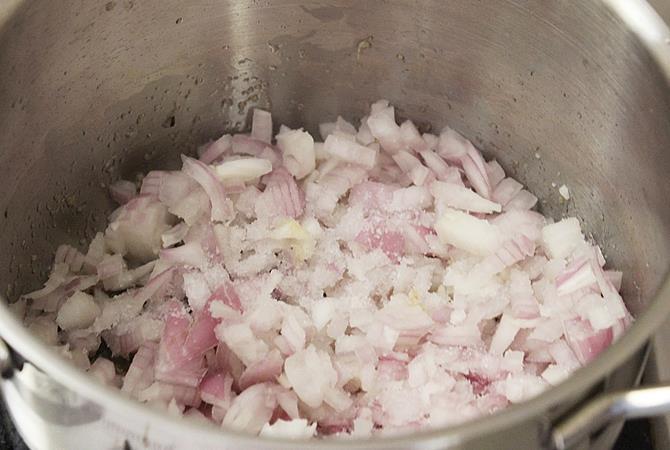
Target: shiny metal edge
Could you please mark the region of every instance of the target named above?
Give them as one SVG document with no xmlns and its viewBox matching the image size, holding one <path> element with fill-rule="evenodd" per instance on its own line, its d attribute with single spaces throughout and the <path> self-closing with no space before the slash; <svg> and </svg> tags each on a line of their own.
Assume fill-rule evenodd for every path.
<svg viewBox="0 0 670 450">
<path fill-rule="evenodd" d="M 666 80 L 670 85 L 670 30 L 664 21 L 658 14 L 654 8 L 645 0 L 600 0 L 606 5 L 617 15 L 644 45 L 664 73 Z"/>
<path fill-rule="evenodd" d="M 614 392 L 601 395 L 555 427 L 552 439 L 554 448 L 558 450 L 565 450 L 571 448 L 589 436 L 593 432 L 614 421 L 654 416 L 667 413 L 670 403 L 670 385 L 649 386 L 628 391 Z"/>
</svg>

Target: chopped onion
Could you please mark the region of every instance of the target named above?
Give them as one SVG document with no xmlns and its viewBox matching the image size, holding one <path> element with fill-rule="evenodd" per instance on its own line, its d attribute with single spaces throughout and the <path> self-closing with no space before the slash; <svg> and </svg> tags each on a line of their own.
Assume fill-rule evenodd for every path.
<svg viewBox="0 0 670 450">
<path fill-rule="evenodd" d="M 224 155 L 226 153 L 231 150 L 232 146 L 232 139 L 231 135 L 224 135 L 215 141 L 209 144 L 204 152 L 200 155 L 199 160 L 205 164 L 211 164 L 221 159 Z"/>
<path fill-rule="evenodd" d="M 428 145 L 418 131 L 415 125 L 411 121 L 407 120 L 401 124 L 400 129 L 401 138 L 404 144 L 416 152 L 420 152 L 428 150 Z"/>
<path fill-rule="evenodd" d="M 272 139 L 272 118 L 269 112 L 259 109 L 254 109 L 252 118 L 251 137 L 260 141 L 270 144 Z"/>
<path fill-rule="evenodd" d="M 383 100 L 375 103 L 357 128 L 342 118 L 318 126 L 324 142 L 315 142 L 310 133 L 282 125 L 274 137 L 271 113 L 255 109 L 250 134 L 225 135 L 199 149 L 199 160 L 184 156 L 182 170 L 148 172 L 138 194 L 134 183 L 123 181 L 111 185 L 110 194 L 121 206 L 110 215 L 108 228 L 93 239 L 86 254 L 67 244 L 59 246 L 45 287 L 22 296 L 11 308 L 35 335 L 102 383 L 119 388 L 129 397 L 188 420 L 213 422 L 224 428 L 271 437 L 306 439 L 331 435 L 368 438 L 460 423 L 526 400 L 559 383 L 611 345 L 633 321 L 619 292 L 623 274 L 607 267 L 601 249 L 584 238 L 578 219 L 567 218 L 555 223 L 532 210 L 538 200 L 495 161 L 489 161 L 463 136 L 448 127 L 438 136 L 420 133 L 410 120 L 397 125 L 394 108 Z M 103 341 L 114 358 L 130 362 L 124 373 L 99 348 Z"/>
<path fill-rule="evenodd" d="M 388 105 L 387 100 L 381 100 L 371 106 L 372 111 L 367 120 L 367 124 L 372 135 L 380 142 L 383 149 L 392 154 L 400 150 L 403 146 L 403 142 L 401 130 L 395 121 L 394 107 Z"/>
<path fill-rule="evenodd" d="M 459 185 L 443 182 L 436 181 L 431 184 L 430 189 L 431 193 L 435 198 L 443 210 L 445 206 L 471 212 L 490 214 L 494 212 L 501 212 L 501 204 L 495 203 L 480 196 L 471 190 Z"/>
<path fill-rule="evenodd" d="M 501 180 L 496 187 L 492 195 L 493 200 L 503 205 L 507 205 L 523 188 L 522 184 L 512 178 L 508 177 Z"/>
<path fill-rule="evenodd" d="M 445 129 L 440 133 L 438 144 L 438 154 L 449 161 L 458 162 L 468 154 L 469 142 L 461 135 L 456 131 L 446 126 Z"/>
<path fill-rule="evenodd" d="M 256 217 L 288 217 L 295 218 L 300 216 L 304 209 L 305 200 L 303 192 L 296 183 L 294 178 L 287 170 L 282 168 L 274 171 L 267 176 L 265 189 L 258 199 L 255 206 Z"/>
<path fill-rule="evenodd" d="M 424 166 L 418 158 L 405 151 L 399 151 L 392 156 L 395 161 L 403 172 L 405 172 L 415 185 L 421 186 L 429 180 L 430 170 Z"/>
<path fill-rule="evenodd" d="M 121 211 L 117 217 L 107 228 L 105 235 L 106 244 L 113 252 L 128 256 L 142 262 L 146 262 L 156 257 L 161 245 L 161 234 L 170 228 L 171 218 L 165 206 L 151 196 L 138 196 L 121 207 Z"/>
<path fill-rule="evenodd" d="M 421 157 L 425 164 L 432 172 L 435 177 L 439 180 L 443 181 L 447 181 L 451 180 L 453 176 L 452 174 L 453 172 L 447 163 L 438 155 L 434 152 L 430 150 L 424 150 L 419 152 Z"/>
<path fill-rule="evenodd" d="M 446 208 L 441 217 L 435 224 L 435 229 L 442 242 L 449 244 L 476 255 L 486 255 L 494 252 L 500 244 L 500 234 L 496 226 L 483 219 L 479 219 L 466 213 L 454 210 L 450 208 Z"/>
<path fill-rule="evenodd" d="M 93 324 L 95 320 L 101 313 L 100 307 L 96 304 L 92 296 L 82 292 L 77 292 L 66 300 L 60 308 L 56 318 L 56 322 L 62 330 L 68 330 L 80 328 L 85 328 Z"/>
<path fill-rule="evenodd" d="M 546 252 L 550 257 L 559 259 L 566 258 L 572 254 L 584 241 L 579 222 L 577 218 L 567 218 L 553 224 L 546 225 L 542 230 L 542 242 Z"/>
<path fill-rule="evenodd" d="M 370 148 L 357 143 L 340 135 L 331 134 L 326 139 L 324 143 L 324 150 L 332 156 L 346 162 L 357 164 L 369 169 L 374 167 L 376 159 L 376 151 Z"/>
<path fill-rule="evenodd" d="M 307 419 L 296 419 L 287 421 L 279 419 L 271 425 L 267 422 L 260 431 L 260 436 L 299 439 L 305 439 L 310 438 L 316 434 L 316 423 L 309 424 Z"/>
<path fill-rule="evenodd" d="M 227 183 L 242 182 L 246 182 L 254 180 L 272 171 L 272 166 L 271 162 L 265 159 L 255 158 L 242 158 L 221 163 L 215 166 L 215 170 L 217 175 L 220 180 Z"/>
<path fill-rule="evenodd" d="M 315 168 L 315 163 L 314 140 L 310 134 L 301 129 L 299 130 L 288 130 L 277 135 L 277 145 L 282 152 L 283 163 L 287 170 L 297 179 L 301 179 L 311 173 Z"/>
<path fill-rule="evenodd" d="M 137 195 L 137 188 L 135 183 L 129 181 L 123 180 L 119 180 L 111 185 L 109 189 L 110 191 L 110 195 L 114 201 L 121 205 L 125 204 Z"/>
<path fill-rule="evenodd" d="M 226 222 L 232 218 L 233 214 L 231 201 L 227 198 L 224 187 L 209 167 L 199 161 L 184 156 L 182 157 L 183 167 L 183 171 L 199 184 L 206 191 L 211 203 L 211 219 L 214 221 Z"/>
</svg>

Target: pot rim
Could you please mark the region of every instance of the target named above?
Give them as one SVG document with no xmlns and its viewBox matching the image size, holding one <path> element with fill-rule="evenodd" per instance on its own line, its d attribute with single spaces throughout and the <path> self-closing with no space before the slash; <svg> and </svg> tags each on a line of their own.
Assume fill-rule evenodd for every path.
<svg viewBox="0 0 670 450">
<path fill-rule="evenodd" d="M 213 444 L 223 444 L 222 438 L 241 445 L 266 447 L 270 445 L 287 449 L 339 449 L 344 441 L 348 446 L 362 449 L 397 448 L 413 448 L 430 449 L 456 445 L 505 428 L 538 415 L 576 393 L 584 391 L 626 360 L 644 345 L 670 314 L 670 273 L 666 273 L 663 283 L 647 308 L 621 338 L 592 362 L 581 368 L 560 384 L 527 401 L 510 406 L 491 415 L 450 427 L 416 432 L 411 434 L 369 439 L 334 439 L 303 441 L 257 437 L 211 425 L 186 421 L 161 412 L 119 394 L 118 390 L 102 385 L 49 349 L 30 333 L 10 311 L 5 297 L 0 294 L 0 335 L 16 352 L 64 386 L 90 400 L 114 411 L 116 416 L 150 421 L 160 428 L 169 428 L 174 434 L 197 432 L 201 441 L 207 441 Z M 652 57 L 670 86 L 670 30 L 646 0 L 601 0 L 635 35 Z"/>
</svg>

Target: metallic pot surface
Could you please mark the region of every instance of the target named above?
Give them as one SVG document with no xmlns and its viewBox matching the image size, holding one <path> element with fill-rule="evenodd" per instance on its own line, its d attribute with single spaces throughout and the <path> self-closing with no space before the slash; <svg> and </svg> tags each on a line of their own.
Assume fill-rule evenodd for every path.
<svg viewBox="0 0 670 450">
<path fill-rule="evenodd" d="M 120 177 L 128 178 L 150 167 L 177 168 L 180 152 L 192 152 L 197 145 L 226 131 L 246 128 L 252 107 L 270 108 L 277 122 L 316 130 L 317 122 L 340 115 L 358 120 L 369 103 L 385 97 L 398 107 L 399 115 L 419 119 L 424 127 L 449 125 L 463 133 L 539 196 L 541 212 L 553 216 L 578 215 L 604 250 L 610 263 L 625 272 L 623 294 L 637 321 L 628 333 L 594 362 L 542 396 L 486 418 L 452 428 L 372 441 L 347 441 L 348 448 L 511 448 L 563 447 L 575 444 L 606 448 L 616 434 L 616 424 L 597 434 L 597 428 L 623 416 L 660 413 L 670 408 L 668 388 L 610 394 L 636 385 L 645 355 L 645 344 L 670 311 L 670 284 L 666 277 L 670 264 L 670 89 L 670 36 L 666 27 L 643 0 L 599 0 L 579 2 L 537 0 L 345 1 L 111 0 L 107 2 L 7 0 L 0 6 L 0 147 L 0 231 L 3 237 L 0 259 L 0 284 L 7 300 L 41 284 L 57 242 L 76 243 L 103 227 L 111 205 L 104 185 Z M 171 418 L 98 385 L 29 335 L 0 301 L 0 334 L 10 347 L 0 346 L 1 388 L 17 426 L 33 449 L 149 448 L 158 449 L 335 448 L 343 442 L 330 440 L 302 443 L 263 440 Z M 567 184 L 571 200 L 561 202 L 556 185 Z"/>
</svg>

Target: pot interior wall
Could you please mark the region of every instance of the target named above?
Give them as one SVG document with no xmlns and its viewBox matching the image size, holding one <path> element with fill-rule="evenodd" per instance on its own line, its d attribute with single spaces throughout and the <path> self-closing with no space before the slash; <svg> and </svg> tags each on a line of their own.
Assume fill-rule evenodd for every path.
<svg viewBox="0 0 670 450">
<path fill-rule="evenodd" d="M 0 52 L 4 69 L 0 73 L 0 207 L 3 250 L 0 254 L 0 285 L 9 299 L 42 283 L 56 245 L 64 241 L 76 243 L 102 229 L 112 205 L 104 186 L 119 177 L 130 178 L 150 167 L 178 168 L 180 153 L 193 153 L 197 145 L 228 131 L 245 129 L 253 106 L 272 109 L 276 125 L 303 126 L 316 133 L 318 122 L 341 115 L 350 120 L 360 118 L 371 101 L 387 97 L 403 115 L 436 132 L 446 123 L 462 132 L 540 197 L 540 210 L 553 216 L 578 215 L 605 250 L 611 264 L 625 271 L 624 291 L 630 308 L 637 314 L 658 287 L 668 267 L 670 251 L 670 183 L 666 175 L 670 172 L 670 106 L 667 84 L 644 49 L 600 2 L 548 2 L 539 0 L 484 2 L 330 1 L 112 0 L 106 3 L 71 0 L 56 2 L 22 0 L 0 32 Z M 571 200 L 562 202 L 556 186 L 568 185 Z"/>
</svg>

